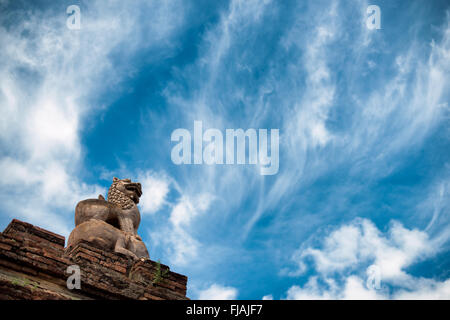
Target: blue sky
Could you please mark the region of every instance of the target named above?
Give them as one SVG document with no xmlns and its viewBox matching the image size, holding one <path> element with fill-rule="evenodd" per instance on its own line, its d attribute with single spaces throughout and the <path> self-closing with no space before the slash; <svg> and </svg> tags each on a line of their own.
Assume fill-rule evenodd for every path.
<svg viewBox="0 0 450 320">
<path fill-rule="evenodd" d="M 113 177 L 130 178 L 144 184 L 140 206 L 142 221 L 139 231 L 149 250 L 150 257 L 189 277 L 188 296 L 192 298 L 255 299 L 346 299 L 450 298 L 449 212 L 450 176 L 449 76 L 450 66 L 450 7 L 447 1 L 276 1 L 272 0 L 222 1 L 0 1 L 0 173 L 0 230 L 14 217 L 67 236 L 74 226 L 74 207 L 79 200 L 106 194 Z M 255 165 L 175 165 L 171 159 L 171 133 L 178 127 L 193 131 L 194 120 L 202 121 L 204 128 L 230 129 L 279 129 L 279 173 L 263 177 Z M 66 27 L 67 7 L 74 4 L 81 8 L 81 30 L 71 30 Z M 378 5 L 381 12 L 381 29 L 369 30 L 366 26 L 368 5 Z M 366 283 L 371 265 L 379 269 L 381 288 L 369 288 Z"/>
</svg>

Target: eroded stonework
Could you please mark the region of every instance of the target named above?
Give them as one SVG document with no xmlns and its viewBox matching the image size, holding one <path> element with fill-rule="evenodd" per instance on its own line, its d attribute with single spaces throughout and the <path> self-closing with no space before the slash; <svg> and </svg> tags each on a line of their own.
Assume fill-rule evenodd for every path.
<svg viewBox="0 0 450 320">
<path fill-rule="evenodd" d="M 65 249 L 65 237 L 15 219 L 0 234 L 0 299 L 125 299 L 156 300 L 187 300 L 186 293 L 187 277 L 170 271 L 168 266 L 150 260 L 146 246 L 137 233 L 140 222 L 140 212 L 136 206 L 142 193 L 141 184 L 130 180 L 114 178 L 108 193 L 108 202 L 101 196 L 97 199 L 89 199 L 78 202 L 75 211 L 75 227 L 70 235 Z M 79 278 L 81 285 L 78 289 L 68 285 L 70 270 L 75 266 L 80 272 Z"/>
<path fill-rule="evenodd" d="M 65 241 L 64 237 L 25 222 L 14 219 L 0 235 L 0 300 L 16 299 L 75 300 L 106 299 L 172 300 L 187 300 L 186 293 L 187 277 L 169 270 L 170 267 L 148 259 L 135 260 L 126 255 L 99 247 L 90 242 L 82 241 L 71 247 L 64 248 Z M 69 276 L 68 267 L 76 264 L 81 269 L 81 289 L 68 289 L 67 282 Z"/>
</svg>

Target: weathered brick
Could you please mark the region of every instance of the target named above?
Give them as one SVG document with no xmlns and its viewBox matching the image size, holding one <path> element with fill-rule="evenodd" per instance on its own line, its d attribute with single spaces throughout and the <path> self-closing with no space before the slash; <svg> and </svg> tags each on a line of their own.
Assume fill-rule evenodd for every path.
<svg viewBox="0 0 450 320">
<path fill-rule="evenodd" d="M 153 284 L 157 263 L 150 260 L 140 261 L 133 261 L 124 255 L 110 251 L 106 251 L 85 241 L 79 243 L 74 247 L 63 248 L 65 238 L 51 232 L 18 220 L 13 220 L 0 236 L 0 299 L 148 299 L 154 300 L 177 299 L 186 299 L 186 289 L 187 277 L 170 271 L 168 266 L 161 264 L 161 270 L 169 270 L 168 274 L 157 284 Z M 67 273 L 67 266 L 74 264 L 80 265 L 82 286 L 81 290 L 71 291 L 66 288 Z M 32 277 L 37 280 L 38 286 L 34 285 L 16 283 L 1 276 L 10 272 L 17 273 L 25 278 Z"/>
</svg>

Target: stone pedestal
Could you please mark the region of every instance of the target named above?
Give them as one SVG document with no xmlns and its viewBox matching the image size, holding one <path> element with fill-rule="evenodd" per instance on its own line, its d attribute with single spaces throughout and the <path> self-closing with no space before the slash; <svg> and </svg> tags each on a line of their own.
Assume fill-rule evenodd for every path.
<svg viewBox="0 0 450 320">
<path fill-rule="evenodd" d="M 170 271 L 168 266 L 149 260 L 133 260 L 122 254 L 104 250 L 86 242 L 81 242 L 73 247 L 64 248 L 65 238 L 51 232 L 21 221 L 14 219 L 0 235 L 0 299 L 75 299 L 80 300 L 103 299 L 178 300 L 187 300 L 186 293 L 187 277 Z M 80 271 L 81 289 L 68 289 L 66 282 L 71 274 L 67 274 L 67 268 L 74 265 L 78 266 Z"/>
</svg>

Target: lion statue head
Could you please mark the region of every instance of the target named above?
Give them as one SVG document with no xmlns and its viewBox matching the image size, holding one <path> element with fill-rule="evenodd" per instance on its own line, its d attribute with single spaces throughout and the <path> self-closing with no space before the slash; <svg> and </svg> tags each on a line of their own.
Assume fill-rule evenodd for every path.
<svg viewBox="0 0 450 320">
<path fill-rule="evenodd" d="M 107 199 L 108 202 L 113 203 L 119 206 L 124 209 L 131 209 L 134 205 L 139 203 L 139 200 L 142 194 L 142 188 L 140 183 L 136 183 L 131 181 L 131 179 L 119 179 L 114 176 L 113 182 L 109 189 Z"/>
</svg>

